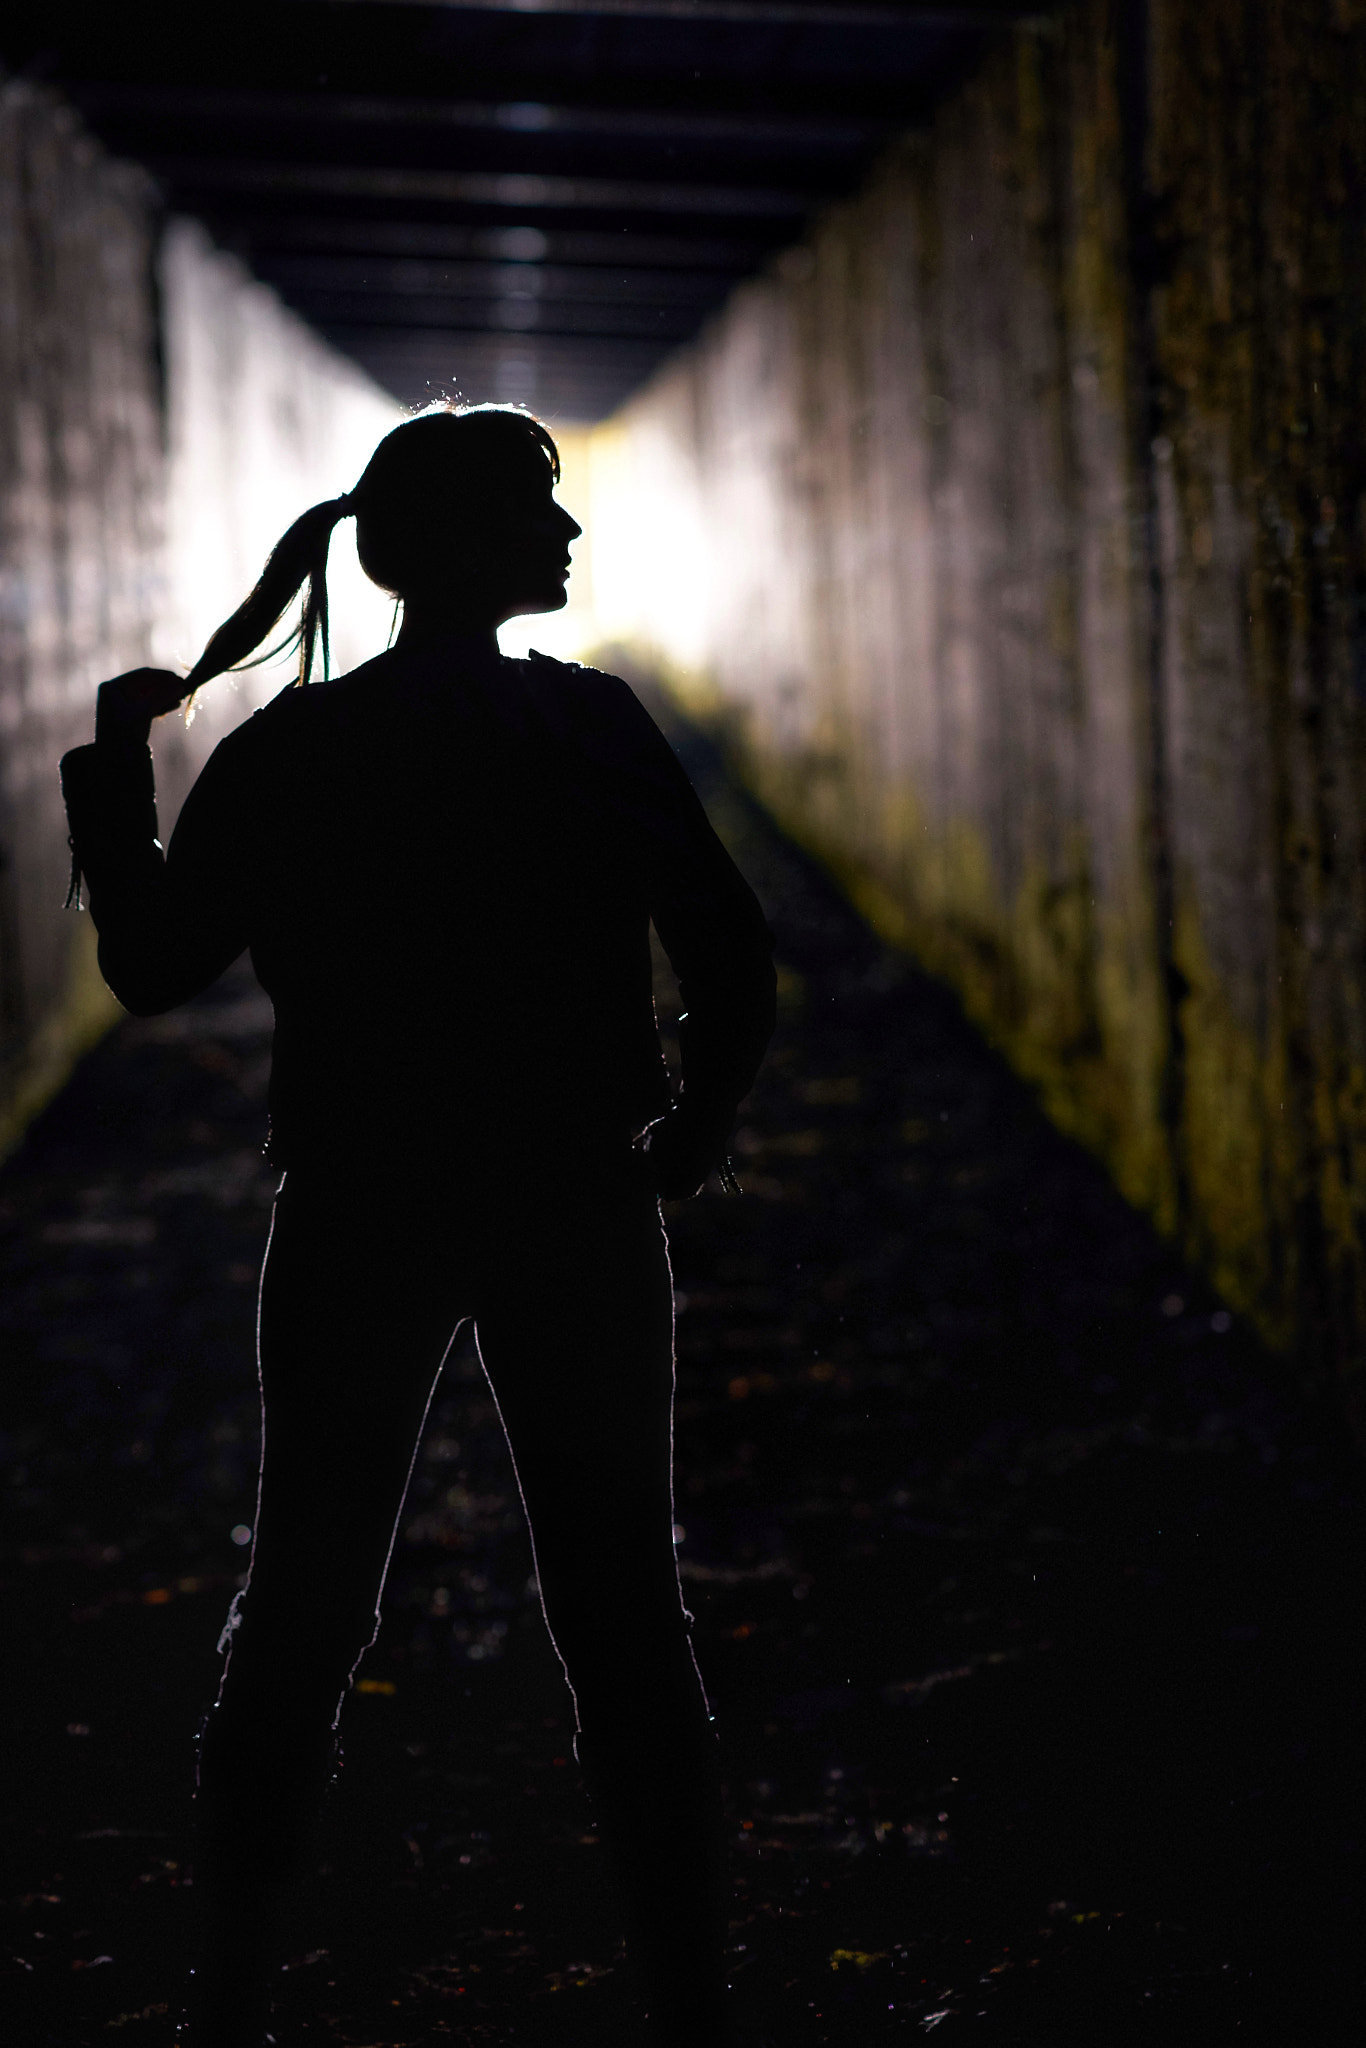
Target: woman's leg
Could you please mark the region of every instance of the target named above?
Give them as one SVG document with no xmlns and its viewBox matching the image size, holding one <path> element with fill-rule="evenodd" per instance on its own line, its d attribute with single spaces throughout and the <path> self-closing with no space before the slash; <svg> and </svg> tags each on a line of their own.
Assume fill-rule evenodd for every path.
<svg viewBox="0 0 1366 2048">
<path fill-rule="evenodd" d="M 544 1611 L 573 1692 L 578 1723 L 577 1751 L 622 1898 L 629 1953 L 640 1977 L 657 2040 L 669 2048 L 717 2048 L 729 2039 L 723 1960 L 729 1895 L 716 1747 L 690 1642 L 673 1547 L 672 1458 L 673 1322 L 671 1279 L 659 1209 L 637 1186 L 561 1207 L 551 1220 L 523 1217 L 505 1227 L 506 1249 L 484 1265 L 476 1313 L 480 1352 L 504 1421 L 530 1523 Z"/>
<path fill-rule="evenodd" d="M 371 1190 L 322 1187 L 291 1172 L 277 1203 L 262 1285 L 259 1332 L 263 1427 L 262 1472 L 250 1576 L 225 1633 L 228 1655 L 218 1700 L 206 1723 L 200 1752 L 196 1876 L 202 1927 L 196 2048 L 258 2048 L 265 2014 L 275 1911 L 304 1847 L 330 1774 L 336 1718 L 355 1664 L 373 1636 L 393 1536 L 430 1394 L 460 1311 L 449 1248 L 434 1245 L 419 1213 L 401 1199 L 387 1205 Z"/>
</svg>

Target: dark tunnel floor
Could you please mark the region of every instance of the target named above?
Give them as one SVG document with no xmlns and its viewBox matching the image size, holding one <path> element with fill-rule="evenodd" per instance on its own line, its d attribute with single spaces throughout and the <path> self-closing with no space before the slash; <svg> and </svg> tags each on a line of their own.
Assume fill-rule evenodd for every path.
<svg viewBox="0 0 1366 2048">
<path fill-rule="evenodd" d="M 941 991 L 872 939 L 825 880 L 722 786 L 698 755 L 718 816 L 776 921 L 783 969 L 781 1030 L 736 1146 L 746 1199 L 709 1194 L 670 1217 L 679 1297 L 679 1548 L 726 1752 L 737 1876 L 734 1979 L 747 2042 L 793 2048 L 912 2035 L 1065 2044 L 1352 2040 L 1362 1944 L 1363 1484 L 1337 1436 L 1035 1106 Z M 230 1532 L 251 1520 L 256 1437 L 251 1325 L 271 1184 L 260 1157 L 269 1011 L 240 974 L 172 1018 L 123 1025 L 91 1055 L 0 1178 L 8 1453 L 6 1690 L 15 1718 L 5 1799 L 5 1981 L 15 2043 L 170 2042 L 185 1963 L 191 1738 L 215 1678 L 214 1641 L 244 1556 Z M 492 1406 L 464 1344 L 439 1390 L 394 1566 L 384 1630 L 347 1712 L 345 1765 L 295 1927 L 274 2028 L 281 2043 L 638 2043 L 560 1681 L 529 1586 L 530 1554 Z"/>
</svg>

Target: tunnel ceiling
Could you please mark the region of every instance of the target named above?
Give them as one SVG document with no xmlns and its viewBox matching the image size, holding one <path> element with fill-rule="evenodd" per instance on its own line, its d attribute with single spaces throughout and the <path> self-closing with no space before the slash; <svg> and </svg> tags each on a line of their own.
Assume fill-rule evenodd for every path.
<svg viewBox="0 0 1366 2048">
<path fill-rule="evenodd" d="M 0 33 L 5 69 L 60 88 L 110 149 L 150 169 L 169 209 L 197 216 L 306 319 L 402 400 L 418 405 L 438 394 L 526 399 L 552 417 L 590 419 L 609 411 L 773 253 L 796 239 L 815 208 L 852 187 L 889 136 L 915 122 L 1009 19 L 1038 7 L 900 4 L 891 0 L 419 0 L 236 0 L 207 9 L 186 4 L 79 5 L 11 0 Z"/>
</svg>

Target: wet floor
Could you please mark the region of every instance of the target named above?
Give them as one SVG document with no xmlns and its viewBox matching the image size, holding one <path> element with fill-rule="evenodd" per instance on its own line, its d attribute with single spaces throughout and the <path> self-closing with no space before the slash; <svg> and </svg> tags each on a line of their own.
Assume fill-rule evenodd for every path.
<svg viewBox="0 0 1366 2048">
<path fill-rule="evenodd" d="M 744 1199 L 710 1193 L 670 1215 L 679 1300 L 678 1544 L 726 1756 L 736 1879 L 732 1977 L 747 2048 L 871 2043 L 897 2036 L 1056 2044 L 1354 2041 L 1363 1929 L 1363 1481 L 1338 1433 L 1043 1117 L 942 991 L 872 939 L 824 879 L 768 829 L 694 748 L 689 761 L 777 927 L 782 971 L 780 1032 L 736 1142 Z M 16 1727 L 5 1793 L 3 1995 L 24 2043 L 168 2045 L 179 2003 L 192 1895 L 188 1816 L 193 1731 L 214 1685 L 214 1642 L 246 1555 L 256 1449 L 251 1325 L 272 1185 L 261 1160 L 269 1010 L 241 973 L 180 1014 L 121 1026 L 90 1058 L 0 1176 L 6 1453 L 7 1694 Z M 282 2044 L 640 2044 L 559 1676 L 530 1586 L 530 1550 L 491 1403 L 465 1344 L 439 1389 L 396 1555 L 384 1630 L 347 1712 L 344 1768 L 294 1921 L 273 2031 Z"/>
</svg>

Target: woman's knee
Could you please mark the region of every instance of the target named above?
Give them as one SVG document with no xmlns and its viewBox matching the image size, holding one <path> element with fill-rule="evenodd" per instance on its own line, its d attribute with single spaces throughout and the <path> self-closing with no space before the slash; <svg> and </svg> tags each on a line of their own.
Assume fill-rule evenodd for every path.
<svg viewBox="0 0 1366 2048">
<path fill-rule="evenodd" d="M 633 1725 L 642 1718 L 691 1721 L 704 1697 L 685 1618 L 681 1608 L 669 1621 L 643 1626 L 637 1616 L 634 1625 L 605 1626 L 599 1618 L 551 1631 L 575 1697 L 580 1725 Z"/>
<path fill-rule="evenodd" d="M 373 1605 L 330 1608 L 319 1604 L 305 1614 L 292 1604 L 258 1603 L 248 1598 L 233 1612 L 219 1642 L 227 1657 L 219 1698 L 258 1701 L 285 1715 L 317 1713 L 325 1702 L 333 1715 L 357 1664 L 376 1637 L 379 1619 Z"/>
</svg>

